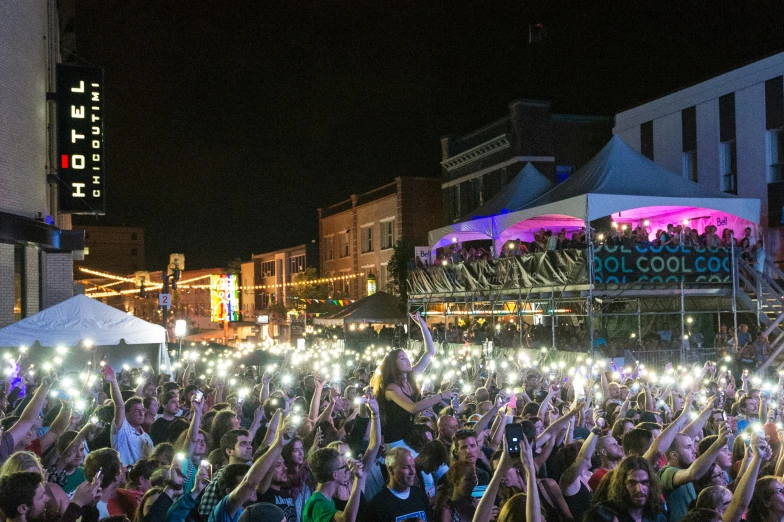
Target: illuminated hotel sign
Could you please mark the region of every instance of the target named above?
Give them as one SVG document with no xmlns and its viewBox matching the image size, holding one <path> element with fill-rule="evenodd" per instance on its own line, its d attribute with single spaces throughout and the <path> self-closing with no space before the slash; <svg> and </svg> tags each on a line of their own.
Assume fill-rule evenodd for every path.
<svg viewBox="0 0 784 522">
<path fill-rule="evenodd" d="M 210 275 L 211 322 L 233 322 L 241 320 L 241 315 L 239 299 L 239 283 L 237 274 L 223 274 L 219 275 Z"/>
<path fill-rule="evenodd" d="M 105 211 L 105 189 L 103 123 L 103 69 L 57 64 L 57 140 L 59 184 L 58 194 L 59 210 L 63 213 L 104 215 Z"/>
</svg>

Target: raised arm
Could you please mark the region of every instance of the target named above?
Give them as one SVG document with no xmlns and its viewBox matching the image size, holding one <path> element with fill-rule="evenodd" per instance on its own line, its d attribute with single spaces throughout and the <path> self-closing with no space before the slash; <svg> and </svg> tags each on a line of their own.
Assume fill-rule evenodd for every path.
<svg viewBox="0 0 784 522">
<path fill-rule="evenodd" d="M 44 378 L 39 386 L 36 390 L 31 400 L 24 409 L 20 417 L 13 426 L 8 429 L 8 433 L 13 437 L 14 446 L 18 445 L 24 438 L 31 429 L 43 407 L 43 405 L 49 392 L 52 382 L 49 378 Z"/>
<path fill-rule="evenodd" d="M 686 469 L 681 469 L 677 471 L 673 477 L 673 484 L 675 487 L 684 485 L 690 482 L 693 482 L 704 475 L 709 469 L 722 447 L 727 444 L 727 428 L 721 425 L 716 441 Z"/>
<path fill-rule="evenodd" d="M 532 445 L 530 445 L 524 436 L 521 441 L 521 459 L 525 467 L 526 479 L 526 522 L 543 522 L 537 480 L 532 455 Z M 595 441 L 599 437 L 594 437 Z"/>
<path fill-rule="evenodd" d="M 765 443 L 764 439 L 760 439 L 755 433 L 751 442 L 751 447 L 753 454 L 750 465 L 747 470 L 740 479 L 732 497 L 732 501 L 722 517 L 722 522 L 740 522 L 744 513 L 749 505 L 753 494 L 756 481 L 758 477 L 762 458 L 761 454 Z"/>
<path fill-rule="evenodd" d="M 581 402 L 572 407 L 568 413 L 560 417 L 555 421 L 551 423 L 549 427 L 541 434 L 536 439 L 536 447 L 540 447 L 544 443 L 548 441 L 556 433 L 560 433 L 560 430 L 569 422 L 570 418 L 577 416 L 585 403 Z"/>
<path fill-rule="evenodd" d="M 435 347 L 430 333 L 425 320 L 421 318 L 420 313 L 418 312 L 410 317 L 417 323 L 422 331 L 423 337 L 426 349 L 422 356 L 413 367 L 412 371 L 415 376 L 417 376 L 423 373 L 436 353 Z"/>
<path fill-rule="evenodd" d="M 489 483 L 476 508 L 475 513 L 473 518 L 473 522 L 485 522 L 492 519 L 492 512 L 495 505 L 496 498 L 501 485 L 505 478 L 506 474 L 514 465 L 514 461 L 509 454 L 505 436 L 503 439 L 503 452 L 497 467 Z M 522 450 L 522 440 L 528 443 L 524 436 L 521 441 L 521 452 Z"/>
<path fill-rule="evenodd" d="M 381 432 L 379 408 L 377 401 L 370 390 L 368 396 L 368 400 L 366 406 L 370 413 L 370 436 L 368 446 L 362 458 L 362 462 L 365 469 L 369 469 L 371 465 L 374 465 L 381 445 Z"/>
<path fill-rule="evenodd" d="M 361 493 L 364 488 L 365 480 L 365 476 L 362 463 L 351 458 L 347 463 L 349 470 L 354 477 L 352 488 L 345 509 L 336 513 L 332 519 L 336 522 L 355 522 L 357 517 L 360 501 Z"/>
<path fill-rule="evenodd" d="M 189 459 L 192 456 L 194 451 L 196 435 L 199 433 L 202 414 L 203 412 L 203 398 L 202 401 L 191 400 L 191 410 L 193 414 L 191 420 L 187 433 L 187 455 Z"/>
<path fill-rule="evenodd" d="M 577 494 L 580 487 L 580 477 L 590 466 L 590 462 L 594 452 L 598 437 L 593 429 L 583 443 L 576 459 L 563 473 L 560 478 L 559 484 L 564 496 L 571 496 Z M 601 428 L 605 419 L 596 416 L 595 421 L 597 427 Z"/>
<path fill-rule="evenodd" d="M 70 423 L 73 406 L 72 402 L 61 401 L 61 407 L 58 414 L 52 423 L 49 430 L 40 439 L 41 450 L 42 454 L 47 451 L 68 428 Z"/>
<path fill-rule="evenodd" d="M 322 392 L 327 380 L 326 376 L 323 380 L 318 380 L 318 375 L 314 374 L 313 376 L 314 382 L 314 393 L 310 404 L 309 415 L 308 415 L 312 422 L 315 424 L 318 418 Z"/>
<path fill-rule="evenodd" d="M 675 421 L 671 423 L 664 429 L 660 433 L 654 440 L 651 446 L 642 457 L 652 465 L 655 465 L 661 456 L 670 446 L 688 419 L 691 408 L 691 392 L 687 397 L 683 412 Z"/>
<path fill-rule="evenodd" d="M 114 425 L 116 429 L 120 429 L 126 418 L 124 404 L 116 374 L 112 371 L 104 371 L 104 377 L 110 384 L 111 390 L 110 392 L 112 401 L 115 409 L 114 416 Z"/>
<path fill-rule="evenodd" d="M 268 473 L 274 463 L 280 455 L 284 442 L 284 435 L 288 428 L 288 420 L 284 421 L 280 420 L 274 439 L 268 450 L 259 458 L 254 463 L 239 485 L 228 495 L 227 506 L 227 511 L 233 519 L 240 507 L 249 500 L 264 476 Z M 279 419 L 282 414 L 279 409 L 275 414 Z"/>
<path fill-rule="evenodd" d="M 708 399 L 706 406 L 695 419 L 682 430 L 682 433 L 694 438 L 698 436 L 712 413 L 715 399 L 715 396 Z M 681 416 L 687 415 L 686 410 L 686 406 L 684 406 L 684 411 Z"/>
</svg>

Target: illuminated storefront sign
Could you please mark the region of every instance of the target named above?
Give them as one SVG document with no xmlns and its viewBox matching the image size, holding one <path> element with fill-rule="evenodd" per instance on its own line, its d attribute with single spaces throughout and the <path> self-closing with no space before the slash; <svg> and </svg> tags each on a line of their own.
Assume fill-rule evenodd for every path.
<svg viewBox="0 0 784 522">
<path fill-rule="evenodd" d="M 105 183 L 103 129 L 103 69 L 57 64 L 57 127 L 58 175 L 60 180 L 58 192 L 59 211 L 64 213 L 101 215 L 105 213 Z"/>
<path fill-rule="evenodd" d="M 211 322 L 233 322 L 241 320 L 241 315 L 239 297 L 239 283 L 237 274 L 210 275 Z"/>
</svg>

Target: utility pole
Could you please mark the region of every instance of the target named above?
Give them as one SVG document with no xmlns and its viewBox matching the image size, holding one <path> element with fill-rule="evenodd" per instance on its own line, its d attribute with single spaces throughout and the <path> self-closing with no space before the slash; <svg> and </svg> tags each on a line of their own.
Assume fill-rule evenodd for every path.
<svg viewBox="0 0 784 522">
<path fill-rule="evenodd" d="M 175 258 L 174 261 L 174 268 L 171 275 L 168 273 L 169 269 L 168 264 L 164 269 L 162 273 L 162 278 L 163 286 L 161 292 L 163 294 L 168 294 L 170 285 L 169 281 L 171 278 L 171 290 L 177 290 L 177 282 L 180 278 L 179 259 Z M 162 326 L 168 331 L 167 327 L 169 312 L 171 304 L 171 300 L 168 306 L 162 305 Z"/>
</svg>

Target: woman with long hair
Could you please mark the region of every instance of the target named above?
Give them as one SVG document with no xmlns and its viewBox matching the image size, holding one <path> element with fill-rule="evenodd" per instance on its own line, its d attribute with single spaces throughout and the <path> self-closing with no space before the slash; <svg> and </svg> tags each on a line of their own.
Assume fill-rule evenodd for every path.
<svg viewBox="0 0 784 522">
<path fill-rule="evenodd" d="M 230 409 L 226 409 L 218 412 L 215 416 L 212 424 L 212 428 L 210 433 L 212 440 L 219 444 L 222 437 L 229 432 L 240 428 L 240 420 L 235 412 Z"/>
<path fill-rule="evenodd" d="M 305 447 L 302 440 L 298 437 L 294 437 L 282 448 L 282 456 L 287 468 L 287 482 L 283 487 L 288 493 L 290 497 L 294 498 L 297 512 L 297 520 L 302 520 L 302 513 L 305 503 L 316 488 L 316 482 L 310 471 L 307 463 Z"/>
<path fill-rule="evenodd" d="M 477 482 L 476 468 L 471 462 L 465 461 L 454 462 L 445 476 L 451 489 L 451 495 L 446 498 L 436 510 L 437 515 L 436 520 L 443 522 L 458 522 L 472 520 L 476 510 L 477 502 L 472 496 L 473 489 Z"/>
<path fill-rule="evenodd" d="M 746 515 L 746 522 L 780 522 L 784 520 L 784 486 L 778 477 L 772 476 L 767 476 L 757 480 L 754 490 Z"/>
<path fill-rule="evenodd" d="M 426 351 L 418 362 L 413 367 L 404 349 L 394 349 L 387 353 L 380 367 L 380 374 L 374 377 L 374 393 L 379 403 L 382 431 L 387 449 L 402 445 L 404 435 L 413 426 L 416 415 L 442 402 L 448 402 L 455 395 L 447 388 L 442 386 L 441 392 L 423 400 L 416 378 L 425 371 L 435 353 L 433 341 L 425 321 L 417 313 L 411 316 L 422 330 Z"/>
</svg>

